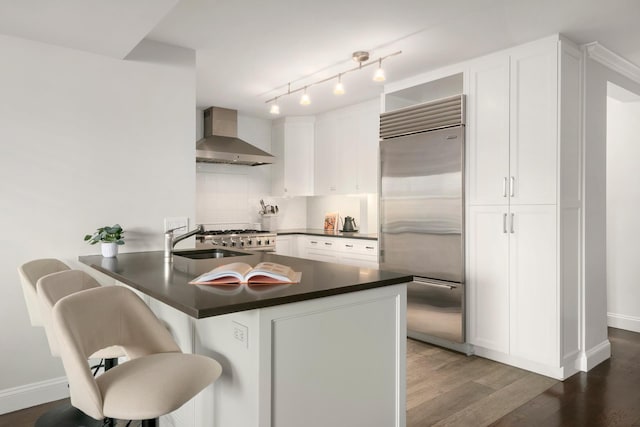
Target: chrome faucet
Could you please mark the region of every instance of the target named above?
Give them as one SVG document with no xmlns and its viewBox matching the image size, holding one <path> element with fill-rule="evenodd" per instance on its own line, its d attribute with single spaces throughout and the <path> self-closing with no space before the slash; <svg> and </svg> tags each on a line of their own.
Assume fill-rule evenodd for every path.
<svg viewBox="0 0 640 427">
<path fill-rule="evenodd" d="M 165 260 L 171 260 L 174 247 L 179 242 L 197 234 L 204 232 L 204 225 L 198 224 L 195 229 L 189 232 L 174 237 L 174 231 L 180 229 L 185 228 L 185 226 L 179 227 L 172 229 L 165 231 L 164 250 L 164 256 Z"/>
</svg>

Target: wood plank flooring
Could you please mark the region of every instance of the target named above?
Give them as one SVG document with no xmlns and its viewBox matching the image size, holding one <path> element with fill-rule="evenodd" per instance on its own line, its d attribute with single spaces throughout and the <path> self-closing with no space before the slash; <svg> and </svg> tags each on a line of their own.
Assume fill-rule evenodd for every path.
<svg viewBox="0 0 640 427">
<path fill-rule="evenodd" d="M 486 426 L 519 407 L 559 381 L 475 356 L 470 357 L 425 344 L 417 341 L 407 340 L 407 427 L 440 426 Z"/>
<path fill-rule="evenodd" d="M 469 357 L 409 339 L 407 343 L 407 427 L 446 426 L 490 426 L 495 427 L 516 426 L 521 427 L 536 426 L 629 426 L 640 427 L 640 334 L 609 328 L 609 337 L 612 347 L 612 358 L 597 366 L 587 373 L 579 373 L 562 382 L 475 356 Z M 31 427 L 40 415 L 59 402 L 45 404 L 0 416 L 0 427 Z"/>
</svg>

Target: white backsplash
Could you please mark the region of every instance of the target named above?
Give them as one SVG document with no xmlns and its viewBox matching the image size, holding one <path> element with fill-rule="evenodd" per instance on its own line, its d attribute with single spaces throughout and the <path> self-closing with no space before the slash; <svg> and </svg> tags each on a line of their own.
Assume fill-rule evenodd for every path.
<svg viewBox="0 0 640 427">
<path fill-rule="evenodd" d="M 270 181 L 262 175 L 269 166 L 259 166 L 266 169 L 261 171 L 254 167 L 213 164 L 198 164 L 196 178 L 196 223 L 249 223 L 260 222 L 260 217 L 258 213 L 260 208 L 259 200 L 270 192 Z"/>
<path fill-rule="evenodd" d="M 307 228 L 322 228 L 324 223 L 324 217 L 326 213 L 338 212 L 342 220 L 347 216 L 350 216 L 356 219 L 358 229 L 363 233 L 374 233 L 376 227 L 378 215 L 378 203 L 377 194 L 361 194 L 359 195 L 323 196 L 307 197 Z"/>
</svg>

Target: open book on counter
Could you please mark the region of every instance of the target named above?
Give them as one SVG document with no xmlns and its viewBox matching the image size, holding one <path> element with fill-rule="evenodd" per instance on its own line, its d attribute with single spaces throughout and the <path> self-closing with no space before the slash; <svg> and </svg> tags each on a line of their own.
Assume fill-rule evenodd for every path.
<svg viewBox="0 0 640 427">
<path fill-rule="evenodd" d="M 236 262 L 220 266 L 200 276 L 189 282 L 191 284 L 209 285 L 260 284 L 270 285 L 273 284 L 284 284 L 299 283 L 301 278 L 301 272 L 295 272 L 288 266 L 270 262 L 263 262 L 258 264 L 254 267 L 248 264 L 240 262 Z"/>
</svg>

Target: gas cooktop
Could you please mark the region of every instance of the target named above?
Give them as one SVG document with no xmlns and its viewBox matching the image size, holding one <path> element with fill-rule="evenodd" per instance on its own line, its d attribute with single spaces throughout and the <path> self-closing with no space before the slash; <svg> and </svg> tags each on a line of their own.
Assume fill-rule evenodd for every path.
<svg viewBox="0 0 640 427">
<path fill-rule="evenodd" d="M 268 231 L 264 231 L 253 229 L 228 229 L 224 230 L 207 230 L 197 235 L 197 242 L 196 247 L 201 248 L 214 246 L 233 247 L 243 249 L 265 251 L 275 251 L 276 238 L 276 234 Z"/>
</svg>

